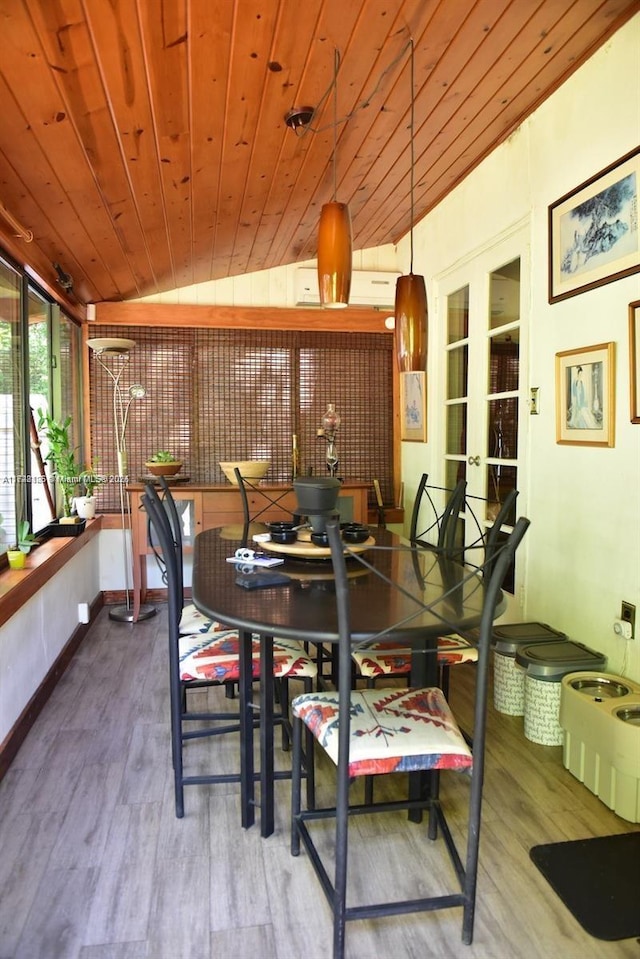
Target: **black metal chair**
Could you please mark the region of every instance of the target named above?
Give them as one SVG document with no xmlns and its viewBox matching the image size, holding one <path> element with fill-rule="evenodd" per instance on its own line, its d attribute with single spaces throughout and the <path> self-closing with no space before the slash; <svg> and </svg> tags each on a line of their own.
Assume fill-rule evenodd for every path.
<svg viewBox="0 0 640 959">
<path fill-rule="evenodd" d="M 336 522 L 328 525 L 336 587 L 340 666 L 338 692 L 323 691 L 301 695 L 293 700 L 293 755 L 291 853 L 297 857 L 303 844 L 333 913 L 333 958 L 343 959 L 347 921 L 458 907 L 463 907 L 462 938 L 466 944 L 472 941 L 476 894 L 484 766 L 489 661 L 492 627 L 505 573 L 530 522 L 521 517 L 506 541 L 491 558 L 487 573 L 478 642 L 479 657 L 475 692 L 473 752 L 463 737 L 441 688 L 352 690 L 351 673 L 352 637 L 350 627 L 349 592 L 344 548 Z M 456 878 L 454 890 L 428 896 L 354 905 L 347 904 L 349 825 L 351 816 L 399 809 L 426 809 L 429 813 L 428 840 L 437 840 L 439 830 Z M 312 730 L 318 744 L 336 766 L 336 803 L 329 808 L 301 809 L 302 737 L 303 725 Z M 411 772 L 428 770 L 436 782 L 415 799 L 349 805 L 350 784 L 359 777 L 394 772 Z M 454 791 L 452 815 L 448 822 L 437 781 L 441 769 L 463 772 L 469 776 L 466 817 L 459 807 L 460 789 Z M 455 828 L 459 828 L 467 847 L 465 851 L 455 839 Z M 333 834 L 327 836 L 326 821 L 335 818 Z M 315 843 L 316 820 L 324 824 Z M 416 876 L 416 891 L 420 890 L 420 876 Z M 357 831 L 356 837 L 366 843 L 364 835 Z M 442 869 L 443 883 L 449 870 Z"/>
<path fill-rule="evenodd" d="M 237 466 L 234 471 L 241 498 L 243 513 L 243 544 L 247 544 L 253 530 L 263 516 L 275 508 L 284 512 L 293 523 L 300 521 L 300 516 L 288 510 L 281 502 L 290 491 L 286 489 L 272 494 L 266 489 L 257 485 L 247 478 L 243 477 Z M 256 509 L 252 510 L 249 500 L 249 494 L 253 494 L 257 502 Z M 263 530 L 258 527 L 259 531 Z"/>
<path fill-rule="evenodd" d="M 453 489 L 428 485 L 428 473 L 423 473 L 421 477 L 413 504 L 409 535 L 409 539 L 412 544 L 437 551 L 445 555 L 452 555 L 456 548 L 456 531 L 458 516 L 465 502 L 466 480 L 460 480 Z M 441 492 L 449 493 L 444 507 L 440 513 L 433 496 Z M 427 509 L 427 526 L 419 532 L 420 521 L 426 505 Z M 435 543 L 427 537 L 436 536 Z"/>
<path fill-rule="evenodd" d="M 176 816 L 181 819 L 184 814 L 184 786 L 193 785 L 240 782 L 240 774 L 214 772 L 185 774 L 183 748 L 187 741 L 239 732 L 239 716 L 237 712 L 201 711 L 187 711 L 186 694 L 189 689 L 234 684 L 239 682 L 239 633 L 220 624 L 205 633 L 182 635 L 179 627 L 183 605 L 181 560 L 182 552 L 175 540 L 167 512 L 154 487 L 148 485 L 140 500 L 147 512 L 161 550 L 166 570 L 168 595 L 169 682 L 170 692 L 171 738 Z M 301 643 L 287 640 L 274 640 L 274 677 L 284 681 L 292 677 L 300 678 L 309 691 L 316 672 L 315 662 L 306 654 Z M 256 637 L 253 646 L 253 678 L 259 679 L 259 641 Z M 281 698 L 286 708 L 273 720 L 288 728 L 288 694 Z M 308 776 L 308 800 L 313 804 L 313 767 Z M 276 778 L 285 778 L 289 773 L 276 773 Z M 197 728 L 188 728 L 190 723 L 197 723 Z M 283 733 L 287 747 L 288 734 Z"/>
<path fill-rule="evenodd" d="M 379 680 L 394 677 L 408 677 L 411 671 L 411 650 L 400 646 L 382 642 L 360 646 L 353 653 L 353 659 L 361 676 L 366 680 L 368 686 L 373 687 Z M 473 550 L 482 549 L 483 576 L 489 575 L 491 560 L 495 553 L 503 528 L 508 521 L 512 520 L 518 491 L 514 489 L 508 493 L 491 526 L 486 528 L 465 501 L 465 513 L 472 516 L 479 535 L 466 549 L 456 547 L 453 539 L 442 551 L 445 556 L 474 565 L 468 562 L 468 554 Z M 438 661 L 440 669 L 440 684 L 446 696 L 449 691 L 450 667 L 457 665 L 477 662 L 478 654 L 477 647 L 465 637 L 455 633 L 438 637 Z M 459 514 L 460 510 L 457 506 L 450 512 L 450 517 Z M 450 536 L 448 530 L 445 535 L 448 540 Z"/>
<path fill-rule="evenodd" d="M 162 492 L 159 498 L 166 512 L 175 544 L 180 595 L 184 596 L 183 553 L 183 528 L 182 521 L 168 483 L 164 476 L 158 476 L 157 482 Z M 215 627 L 214 623 L 196 609 L 193 603 L 185 603 L 183 598 L 183 606 L 179 625 L 180 633 L 184 635 L 198 632 L 204 633 Z M 150 527 L 149 532 L 149 539 L 164 580 L 166 585 L 166 572 L 162 553 L 154 548 L 153 533 Z M 152 496 L 156 495 L 155 487 L 150 484 L 145 484 L 147 495 Z"/>
</svg>

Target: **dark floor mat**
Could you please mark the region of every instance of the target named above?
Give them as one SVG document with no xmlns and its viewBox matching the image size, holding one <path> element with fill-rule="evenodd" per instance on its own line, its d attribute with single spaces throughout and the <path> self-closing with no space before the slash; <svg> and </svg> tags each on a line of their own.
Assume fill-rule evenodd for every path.
<svg viewBox="0 0 640 959">
<path fill-rule="evenodd" d="M 530 851 L 531 859 L 583 928 L 594 937 L 604 940 L 617 940 L 640 936 L 640 830 L 618 835 L 534 846 Z"/>
</svg>

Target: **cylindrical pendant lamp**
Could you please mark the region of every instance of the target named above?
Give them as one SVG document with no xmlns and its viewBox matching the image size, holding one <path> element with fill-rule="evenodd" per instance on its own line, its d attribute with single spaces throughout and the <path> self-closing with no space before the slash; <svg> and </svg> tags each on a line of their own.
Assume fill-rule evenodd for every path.
<svg viewBox="0 0 640 959">
<path fill-rule="evenodd" d="M 426 370 L 428 318 L 426 289 L 424 277 L 411 273 L 398 278 L 396 285 L 395 308 L 395 345 L 399 371 L 404 372 Z"/>
<path fill-rule="evenodd" d="M 334 201 L 323 205 L 319 224 L 317 262 L 320 302 L 323 307 L 332 308 L 343 308 L 348 306 L 352 271 L 352 244 L 350 211 L 347 204 Z"/>
<path fill-rule="evenodd" d="M 414 89 L 414 46 L 412 38 L 410 44 L 411 55 L 410 60 L 411 105 L 410 120 L 410 274 L 399 277 L 396 284 L 395 311 L 395 345 L 398 364 L 400 372 L 408 372 L 426 370 L 428 321 L 426 288 L 424 277 L 413 273 L 414 173 L 414 136 L 415 114 Z"/>
</svg>

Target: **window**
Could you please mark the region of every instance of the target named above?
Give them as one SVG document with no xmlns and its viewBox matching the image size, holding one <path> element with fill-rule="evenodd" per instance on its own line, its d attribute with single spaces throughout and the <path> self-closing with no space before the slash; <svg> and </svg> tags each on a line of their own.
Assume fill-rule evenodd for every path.
<svg viewBox="0 0 640 959">
<path fill-rule="evenodd" d="M 39 455 L 37 429 L 37 409 L 51 410 L 56 419 L 72 414 L 75 440 L 80 445 L 82 433 L 81 404 L 80 328 L 59 307 L 7 258 L 0 257 L 0 290 L 2 294 L 0 309 L 0 510 L 4 535 L 0 531 L 0 553 L 14 541 L 18 521 L 26 519 L 37 534 L 54 517 L 45 479 L 46 468 Z"/>
<path fill-rule="evenodd" d="M 218 461 L 241 459 L 270 459 L 268 482 L 291 480 L 293 435 L 297 436 L 301 472 L 326 475 L 326 442 L 316 434 L 328 404 L 333 402 L 342 419 L 337 442 L 340 459 L 338 475 L 368 482 L 378 477 L 387 500 L 393 498 L 393 337 L 371 334 L 203 329 L 159 329 L 101 326 L 100 336 L 131 337 L 137 344 L 125 361 L 112 356 L 113 368 L 126 361 L 120 384 L 125 392 L 133 383 L 142 383 L 148 394 L 130 406 L 127 432 L 128 472 L 132 481 L 144 474 L 144 462 L 156 449 L 168 449 L 184 461 L 182 473 L 197 483 L 225 483 Z M 92 454 L 98 457 L 102 473 L 116 473 L 112 412 L 113 385 L 107 373 L 91 362 Z M 100 511 L 120 509 L 116 484 L 107 484 L 100 493 Z"/>
</svg>

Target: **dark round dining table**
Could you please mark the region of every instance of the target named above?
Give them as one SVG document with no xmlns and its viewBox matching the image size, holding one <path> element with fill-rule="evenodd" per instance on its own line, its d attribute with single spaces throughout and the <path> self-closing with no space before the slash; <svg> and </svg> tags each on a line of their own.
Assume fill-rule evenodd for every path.
<svg viewBox="0 0 640 959">
<path fill-rule="evenodd" d="M 243 827 L 255 822 L 252 679 L 250 664 L 252 633 L 261 635 L 260 774 L 261 833 L 266 836 L 273 832 L 273 659 L 270 639 L 276 635 L 313 644 L 337 644 L 338 627 L 332 566 L 328 549 L 319 551 L 318 558 L 298 556 L 269 552 L 269 545 L 250 541 L 245 545 L 285 561 L 265 571 L 287 575 L 286 583 L 248 590 L 241 583 L 252 577 L 247 564 L 226 561 L 244 544 L 223 528 L 203 531 L 195 537 L 191 598 L 198 609 L 207 616 L 239 630 L 242 640 L 240 650 L 241 802 Z M 478 626 L 484 598 L 483 580 L 461 565 L 423 547 L 412 547 L 397 534 L 381 528 L 371 527 L 372 544 L 347 560 L 352 642 L 357 643 L 380 638 L 405 644 L 413 650 L 411 682 L 413 686 L 438 685 L 437 637 Z"/>
</svg>

